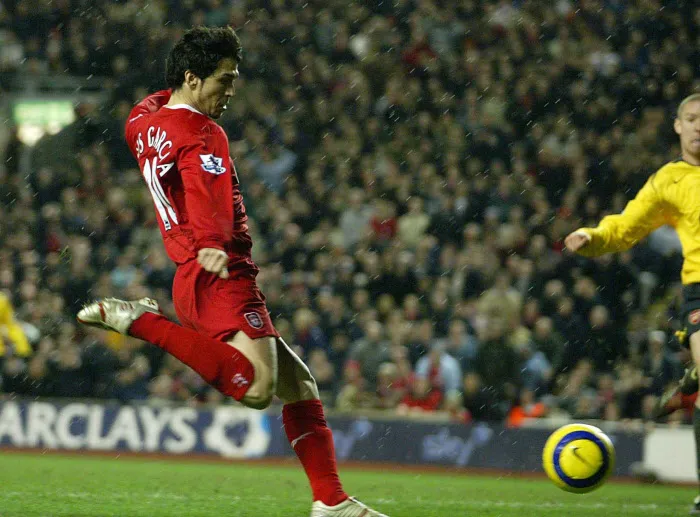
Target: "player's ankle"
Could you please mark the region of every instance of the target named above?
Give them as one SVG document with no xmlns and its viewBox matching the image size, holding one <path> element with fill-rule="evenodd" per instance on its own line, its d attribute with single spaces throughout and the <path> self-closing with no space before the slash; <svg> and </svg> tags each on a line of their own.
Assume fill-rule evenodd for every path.
<svg viewBox="0 0 700 517">
<path fill-rule="evenodd" d="M 127 331 L 127 335 L 148 341 L 149 341 L 148 337 L 149 331 L 153 326 L 158 324 L 160 319 L 165 318 L 162 315 L 150 312 L 145 312 L 132 322 Z"/>
<path fill-rule="evenodd" d="M 349 496 L 345 493 L 334 492 L 329 494 L 324 494 L 315 499 L 316 500 L 320 501 L 327 506 L 332 507 L 336 506 L 348 500 Z"/>
</svg>

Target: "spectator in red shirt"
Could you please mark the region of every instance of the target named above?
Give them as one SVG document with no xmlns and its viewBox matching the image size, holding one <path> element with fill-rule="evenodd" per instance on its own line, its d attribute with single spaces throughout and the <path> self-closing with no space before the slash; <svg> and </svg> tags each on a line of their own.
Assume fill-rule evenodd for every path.
<svg viewBox="0 0 700 517">
<path fill-rule="evenodd" d="M 540 401 L 536 401 L 535 396 L 533 391 L 528 389 L 523 389 L 520 395 L 520 403 L 512 408 L 507 417 L 506 423 L 508 427 L 521 427 L 526 420 L 533 418 L 540 418 L 546 416 L 548 410 L 545 404 Z"/>
<path fill-rule="evenodd" d="M 396 235 L 398 226 L 398 222 L 396 216 L 396 208 L 394 203 L 380 199 L 378 199 L 374 215 L 369 222 L 373 233 L 373 240 L 378 243 L 385 243 L 391 241 Z"/>
<path fill-rule="evenodd" d="M 407 389 L 405 384 L 400 377 L 399 369 L 396 364 L 389 362 L 385 362 L 380 365 L 378 373 L 378 379 L 376 393 L 376 407 L 383 409 L 396 408 L 400 401 L 405 397 Z"/>
<path fill-rule="evenodd" d="M 411 72 L 417 75 L 422 75 L 430 67 L 431 63 L 435 61 L 437 55 L 428 42 L 425 32 L 417 25 L 412 32 L 411 37 L 411 46 L 402 54 L 402 60 L 411 70 Z"/>
<path fill-rule="evenodd" d="M 409 393 L 403 399 L 397 409 L 400 415 L 415 412 L 428 412 L 437 411 L 441 405 L 443 396 L 441 391 L 432 385 L 428 378 L 416 378 Z"/>
</svg>

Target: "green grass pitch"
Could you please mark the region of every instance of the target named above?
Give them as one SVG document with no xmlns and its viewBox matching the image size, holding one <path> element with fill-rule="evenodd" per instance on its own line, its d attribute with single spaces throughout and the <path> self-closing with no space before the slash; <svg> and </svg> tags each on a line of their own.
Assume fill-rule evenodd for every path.
<svg viewBox="0 0 700 517">
<path fill-rule="evenodd" d="M 108 517 L 218 517 L 222 516 L 241 517 L 307 517 L 310 512 L 309 490 L 302 470 L 291 465 L 274 466 L 245 463 L 200 463 L 117 457 L 83 457 L 8 453 L 0 452 L 0 517 Z M 686 515 L 696 491 L 691 488 L 610 483 L 592 494 L 573 495 L 562 492 L 544 480 L 509 477 L 488 477 L 395 471 L 387 468 L 382 471 L 344 470 L 342 476 L 347 490 L 392 517 L 550 517 L 632 516 L 666 517 Z"/>
</svg>

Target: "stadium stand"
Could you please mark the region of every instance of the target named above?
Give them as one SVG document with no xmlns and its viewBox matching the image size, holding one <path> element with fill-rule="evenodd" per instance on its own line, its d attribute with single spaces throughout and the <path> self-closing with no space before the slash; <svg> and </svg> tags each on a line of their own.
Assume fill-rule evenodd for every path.
<svg viewBox="0 0 700 517">
<path fill-rule="evenodd" d="M 262 286 L 278 329 L 307 361 L 329 403 L 344 412 L 370 408 L 410 415 L 435 410 L 462 420 L 503 420 L 518 426 L 524 419 L 550 415 L 617 420 L 650 418 L 654 399 L 682 371 L 683 353 L 673 347 L 680 261 L 674 234 L 662 229 L 630 253 L 588 261 L 561 251 L 565 234 L 620 209 L 656 168 L 680 154 L 671 123 L 679 99 L 700 89 L 699 11 L 686 2 L 664 9 L 658 0 L 573 2 L 400 0 L 362 3 L 340 0 L 198 1 L 7 1 L 0 6 L 0 90 L 9 93 L 25 89 L 46 90 L 74 79 L 101 87 L 109 101 L 76 105 L 75 122 L 32 147 L 30 166 L 23 158 L 26 148 L 14 127 L 0 164 L 0 282 L 31 345 L 32 354 L 19 353 L 0 320 L 2 393 L 36 396 L 71 396 L 222 404 L 221 396 L 177 361 L 136 340 L 75 326 L 74 315 L 83 302 L 102 296 L 157 297 L 168 316 L 175 318 L 169 292 L 174 270 L 161 248 L 152 202 L 122 138 L 123 123 L 133 103 L 163 85 L 163 63 L 173 41 L 190 25 L 232 25 L 243 39 L 244 55 L 236 96 L 221 124 L 227 131 L 245 195 Z"/>
</svg>

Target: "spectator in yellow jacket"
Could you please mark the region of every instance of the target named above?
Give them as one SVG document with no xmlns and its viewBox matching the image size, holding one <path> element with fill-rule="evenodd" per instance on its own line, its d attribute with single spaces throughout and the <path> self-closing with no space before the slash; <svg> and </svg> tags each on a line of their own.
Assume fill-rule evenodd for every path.
<svg viewBox="0 0 700 517">
<path fill-rule="evenodd" d="M 12 348 L 16 356 L 26 357 L 30 355 L 32 351 L 31 347 L 20 324 L 14 319 L 14 311 L 10 300 L 4 293 L 0 292 L 0 357 L 6 357 Z"/>
</svg>

